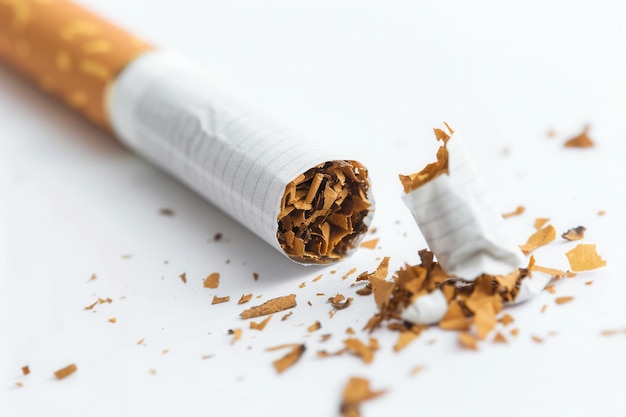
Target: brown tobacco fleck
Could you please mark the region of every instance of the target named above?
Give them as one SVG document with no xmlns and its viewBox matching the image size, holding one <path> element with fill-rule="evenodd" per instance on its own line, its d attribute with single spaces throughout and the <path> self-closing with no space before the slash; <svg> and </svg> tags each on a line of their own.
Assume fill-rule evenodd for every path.
<svg viewBox="0 0 626 417">
<path fill-rule="evenodd" d="M 360 340 L 356 338 L 347 338 L 344 342 L 345 347 L 351 352 L 358 356 L 362 359 L 364 363 L 371 363 L 374 358 L 374 352 L 378 349 L 377 342 L 375 342 L 375 339 L 370 339 L 370 343 L 369 346 L 365 344 Z"/>
<path fill-rule="evenodd" d="M 464 347 L 468 349 L 474 350 L 478 350 L 477 341 L 475 337 L 470 334 L 466 332 L 460 332 L 459 335 L 459 343 Z"/>
<path fill-rule="evenodd" d="M 274 313 L 288 309 L 296 306 L 296 294 L 291 294 L 289 295 L 280 297 L 272 299 L 258 306 L 253 307 L 242 312 L 240 315 L 243 319 L 246 319 L 265 315 Z"/>
<path fill-rule="evenodd" d="M 555 300 L 556 304 L 559 305 L 567 303 L 573 300 L 575 298 L 572 296 L 566 296 L 564 297 L 557 297 Z"/>
<path fill-rule="evenodd" d="M 69 376 L 75 372 L 76 372 L 77 368 L 76 364 L 71 364 L 54 372 L 54 376 L 59 380 L 63 379 Z"/>
<path fill-rule="evenodd" d="M 305 344 L 299 344 L 292 347 L 291 351 L 281 358 L 273 362 L 274 367 L 279 374 L 283 372 L 295 364 L 302 356 L 306 349 Z"/>
<path fill-rule="evenodd" d="M 321 323 L 318 321 L 315 322 L 307 328 L 308 332 L 313 332 L 319 330 L 321 327 Z"/>
<path fill-rule="evenodd" d="M 585 271 L 595 269 L 606 266 L 606 261 L 601 258 L 596 251 L 596 245 L 592 244 L 579 244 L 573 249 L 567 252 L 566 255 L 573 271 Z"/>
<path fill-rule="evenodd" d="M 294 312 L 290 312 L 286 314 L 281 318 L 281 321 L 286 321 L 293 313 Z"/>
<path fill-rule="evenodd" d="M 375 249 L 379 241 L 379 238 L 375 238 L 367 241 L 362 242 L 360 245 L 360 247 L 373 250 Z"/>
<path fill-rule="evenodd" d="M 183 273 L 180 275 L 179 276 L 183 283 L 186 283 L 187 281 L 186 277 L 186 273 Z"/>
<path fill-rule="evenodd" d="M 262 321 L 258 323 L 251 321 L 250 324 L 250 329 L 254 329 L 257 330 L 262 331 L 267 324 L 271 319 L 273 316 L 274 315 L 270 315 L 267 317 Z"/>
<path fill-rule="evenodd" d="M 546 312 L 548 306 L 546 305 L 548 304 L 544 304 L 541 309 L 541 313 L 545 313 L 545 310 Z"/>
<path fill-rule="evenodd" d="M 230 296 L 226 296 L 222 297 L 214 296 L 212 301 L 211 303 L 212 305 L 217 304 L 228 302 L 230 300 Z"/>
<path fill-rule="evenodd" d="M 29 366 L 24 366 L 21 368 L 23 376 L 30 374 L 30 371 Z"/>
<path fill-rule="evenodd" d="M 493 340 L 494 343 L 507 343 L 507 340 L 503 334 L 499 332 L 497 332 Z"/>
<path fill-rule="evenodd" d="M 528 254 L 533 251 L 539 247 L 546 245 L 556 239 L 556 230 L 553 226 L 549 225 L 544 228 L 539 230 L 529 237 L 528 241 L 524 245 L 520 245 L 520 249 L 526 254 Z"/>
<path fill-rule="evenodd" d="M 387 392 L 383 390 L 377 391 L 371 391 L 369 380 L 358 377 L 351 377 L 344 388 L 340 412 L 343 417 L 360 417 L 361 415 L 359 408 L 362 402 L 375 398 Z"/>
<path fill-rule="evenodd" d="M 534 342 L 539 343 L 543 343 L 543 339 L 537 336 L 533 336 L 535 335 L 531 336 L 531 338 Z"/>
<path fill-rule="evenodd" d="M 354 274 L 357 270 L 357 268 L 355 267 L 353 267 L 345 273 L 342 277 L 343 280 L 347 279 L 350 275 Z"/>
<path fill-rule="evenodd" d="M 582 132 L 578 135 L 571 138 L 565 142 L 564 147 L 573 147 L 582 148 L 593 147 L 594 143 L 588 135 L 589 127 L 585 126 Z"/>
<path fill-rule="evenodd" d="M 259 274 L 255 272 L 254 274 L 253 272 L 253 277 L 254 281 L 258 281 L 259 277 Z"/>
<path fill-rule="evenodd" d="M 340 310 L 347 308 L 351 303 L 353 300 L 352 298 L 348 298 L 346 299 L 342 294 L 338 294 L 333 297 L 331 297 L 328 299 L 331 303 L 331 304 L 335 309 Z"/>
<path fill-rule="evenodd" d="M 251 292 L 250 294 L 244 295 L 242 295 L 238 302 L 238 304 L 243 304 L 249 302 L 252 298 L 253 294 Z"/>
<path fill-rule="evenodd" d="M 522 214 L 525 212 L 525 207 L 520 205 L 514 211 L 507 213 L 502 214 L 503 219 L 504 218 L 508 218 L 521 215 Z"/>
<path fill-rule="evenodd" d="M 218 288 L 219 284 L 220 274 L 215 272 L 216 273 L 212 273 L 205 278 L 203 282 L 203 287 L 206 288 L 211 288 L 213 289 Z"/>
<path fill-rule="evenodd" d="M 398 339 L 395 345 L 394 346 L 394 352 L 398 352 L 403 349 L 419 336 L 419 334 L 411 331 L 402 331 L 399 335 Z"/>
<path fill-rule="evenodd" d="M 355 247 L 359 239 L 367 230 L 365 220 L 369 213 L 371 205 L 367 198 L 369 183 L 367 170 L 356 161 L 333 161 L 318 165 L 304 173 L 287 185 L 281 202 L 277 235 L 281 247 L 290 258 L 299 262 L 325 264 L 339 260 Z"/>
<path fill-rule="evenodd" d="M 112 323 L 116 323 L 117 321 L 116 317 L 112 317 L 108 319 L 108 322 Z"/>
<path fill-rule="evenodd" d="M 231 345 L 232 345 L 241 338 L 242 334 L 242 329 L 240 328 L 236 328 L 234 329 L 229 329 L 228 332 L 229 335 L 233 335 L 233 340 L 232 338 Z"/>
<path fill-rule="evenodd" d="M 447 142 L 453 133 L 453 130 L 446 124 L 449 134 L 440 129 L 434 129 L 435 137 L 443 142 L 443 145 L 437 150 L 437 161 L 427 165 L 426 167 L 419 172 L 408 175 L 400 175 L 399 177 L 404 189 L 405 193 L 409 193 L 434 179 L 440 175 L 444 174 L 448 174 L 448 151 L 446 147 Z"/>
<path fill-rule="evenodd" d="M 498 321 L 504 325 L 502 326 L 506 326 L 514 321 L 513 317 L 511 316 L 507 313 L 508 314 L 504 314 Z"/>
<path fill-rule="evenodd" d="M 174 215 L 175 214 L 174 210 L 173 210 L 169 208 L 162 208 L 159 210 L 159 214 L 170 217 Z"/>
<path fill-rule="evenodd" d="M 562 238 L 571 241 L 584 239 L 584 233 L 587 229 L 583 226 L 577 226 L 579 227 L 572 228 L 567 231 L 561 235 Z"/>
</svg>

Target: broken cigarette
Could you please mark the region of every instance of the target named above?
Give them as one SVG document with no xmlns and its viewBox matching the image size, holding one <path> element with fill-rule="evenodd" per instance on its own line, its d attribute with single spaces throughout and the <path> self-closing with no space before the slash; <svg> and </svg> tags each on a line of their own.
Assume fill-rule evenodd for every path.
<svg viewBox="0 0 626 417">
<path fill-rule="evenodd" d="M 505 297 L 506 304 L 513 304 L 525 301 L 539 294 L 552 279 L 551 275 L 539 272 L 528 273 L 522 269 L 528 263 L 519 247 L 513 242 L 501 215 L 489 200 L 488 194 L 459 135 L 446 125 L 448 132 L 435 128 L 435 137 L 443 142 L 437 153 L 437 160 L 415 174 L 399 176 L 406 193 L 403 198 L 443 270 L 451 279 L 447 282 L 459 288 L 475 281 L 482 276 L 492 276 L 492 282 L 502 287 L 503 293 L 510 294 Z M 403 319 L 418 324 L 430 324 L 439 322 L 447 312 L 449 302 L 440 285 L 430 292 L 416 295 L 401 313 Z"/>
<path fill-rule="evenodd" d="M 315 142 L 286 127 L 234 95 L 194 64 L 175 53 L 159 50 L 77 5 L 66 0 L 0 1 L 0 57 L 33 79 L 44 89 L 60 98 L 99 126 L 114 133 L 124 144 L 177 178 L 291 259 L 302 264 L 322 264 L 340 260 L 356 248 L 368 227 L 373 211 L 368 172 L 363 165 L 330 149 L 316 146 Z"/>
</svg>

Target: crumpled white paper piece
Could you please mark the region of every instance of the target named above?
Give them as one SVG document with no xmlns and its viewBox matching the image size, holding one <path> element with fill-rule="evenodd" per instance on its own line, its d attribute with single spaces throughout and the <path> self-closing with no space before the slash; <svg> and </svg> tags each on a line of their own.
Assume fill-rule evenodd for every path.
<svg viewBox="0 0 626 417">
<path fill-rule="evenodd" d="M 480 180 L 471 159 L 458 134 L 454 133 L 448 140 L 446 146 L 448 153 L 448 174 L 442 174 L 404 196 L 403 200 L 413 215 L 429 247 L 446 273 L 470 282 L 483 274 L 496 275 L 507 275 L 527 263 L 522 251 L 512 240 L 501 215 L 489 201 L 488 192 Z M 431 324 L 439 322 L 447 312 L 448 304 L 441 290 L 437 290 L 419 297 L 402 312 L 402 319 L 418 324 Z M 512 304 L 528 300 L 541 292 L 553 277 L 547 274 L 535 272 L 522 280 L 519 292 Z"/>
</svg>

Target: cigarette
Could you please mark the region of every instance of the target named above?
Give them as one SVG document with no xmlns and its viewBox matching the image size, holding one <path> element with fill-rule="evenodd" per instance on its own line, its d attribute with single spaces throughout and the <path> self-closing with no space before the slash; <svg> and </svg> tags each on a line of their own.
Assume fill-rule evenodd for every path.
<svg viewBox="0 0 626 417">
<path fill-rule="evenodd" d="M 114 134 L 128 147 L 174 176 L 292 260 L 304 264 L 323 264 L 339 261 L 354 251 L 370 224 L 373 210 L 368 171 L 363 165 L 332 149 L 318 146 L 316 142 L 285 126 L 235 95 L 199 67 L 176 53 L 158 49 L 73 3 L 64 0 L 0 2 L 0 57 L 100 127 Z"/>
</svg>

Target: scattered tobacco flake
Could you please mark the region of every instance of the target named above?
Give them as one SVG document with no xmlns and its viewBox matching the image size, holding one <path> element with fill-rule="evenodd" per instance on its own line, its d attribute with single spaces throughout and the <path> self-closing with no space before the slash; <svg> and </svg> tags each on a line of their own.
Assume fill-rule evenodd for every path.
<svg viewBox="0 0 626 417">
<path fill-rule="evenodd" d="M 556 293 L 556 289 L 555 289 L 554 285 L 549 285 L 545 287 L 545 290 L 549 292 L 550 294 L 554 294 Z"/>
<path fill-rule="evenodd" d="M 346 327 L 346 332 L 347 334 L 351 334 L 352 335 L 356 333 L 352 327 L 348 327 L 347 329 Z"/>
<path fill-rule="evenodd" d="M 258 281 L 259 277 L 259 274 L 255 272 L 254 274 L 253 272 L 253 277 L 254 281 Z"/>
<path fill-rule="evenodd" d="M 552 129 L 551 129 L 547 131 L 546 134 L 549 138 L 552 138 L 556 136 L 556 131 Z"/>
<path fill-rule="evenodd" d="M 371 284 L 369 283 L 363 287 L 357 290 L 356 289 L 356 294 L 364 296 L 370 295 L 373 293 L 373 289 Z"/>
<path fill-rule="evenodd" d="M 290 312 L 282 316 L 281 321 L 286 321 L 292 314 L 293 316 L 293 311 Z"/>
<path fill-rule="evenodd" d="M 93 281 L 97 279 L 97 277 L 95 273 L 91 275 L 89 279 L 89 281 Z"/>
<path fill-rule="evenodd" d="M 312 307 L 312 304 L 310 300 L 306 302 L 308 303 L 307 304 Z"/>
<path fill-rule="evenodd" d="M 538 248 L 546 245 L 555 240 L 556 236 L 556 230 L 553 226 L 549 225 L 544 228 L 540 229 L 530 236 L 525 244 L 521 245 L 520 244 L 520 248 L 526 255 Z"/>
<path fill-rule="evenodd" d="M 303 288 L 306 287 L 306 282 L 301 282 L 303 283 L 299 284 L 299 288 Z"/>
<path fill-rule="evenodd" d="M 241 338 L 242 334 L 242 329 L 240 328 L 236 328 L 234 329 L 229 329 L 228 332 L 229 335 L 233 335 L 233 340 L 232 338 L 231 345 L 232 345 Z"/>
<path fill-rule="evenodd" d="M 308 332 L 313 332 L 319 330 L 321 327 L 321 323 L 318 321 L 315 322 L 307 328 Z"/>
<path fill-rule="evenodd" d="M 325 334 L 321 335 L 320 340 L 321 342 L 325 342 L 326 341 L 333 335 L 329 333 L 330 334 Z"/>
<path fill-rule="evenodd" d="M 116 323 L 117 322 L 117 318 L 116 317 L 112 317 L 108 319 L 108 322 L 112 323 Z"/>
<path fill-rule="evenodd" d="M 220 274 L 216 272 L 210 274 L 204 279 L 203 283 L 203 287 L 206 288 L 210 288 L 214 289 L 219 287 Z"/>
<path fill-rule="evenodd" d="M 374 353 L 377 347 L 378 346 L 367 345 L 357 338 L 348 338 L 343 341 L 345 346 L 349 351 L 358 356 L 362 359 L 364 363 L 371 363 L 374 358 Z"/>
<path fill-rule="evenodd" d="M 616 329 L 612 330 L 605 330 L 600 333 L 602 337 L 603 336 L 613 336 L 617 334 L 622 333 L 620 330 L 615 330 Z"/>
<path fill-rule="evenodd" d="M 98 303 L 98 301 L 95 301 L 95 302 L 85 307 L 84 306 L 84 310 L 92 310 Z"/>
<path fill-rule="evenodd" d="M 411 369 L 410 374 L 412 376 L 416 375 L 424 370 L 426 368 L 423 366 L 416 366 Z"/>
<path fill-rule="evenodd" d="M 372 391 L 370 388 L 370 383 L 367 379 L 359 377 L 351 377 L 344 388 L 341 405 L 340 406 L 340 412 L 343 417 L 360 417 L 361 415 L 359 408 L 362 402 L 378 397 L 386 393 L 386 390 Z"/>
<path fill-rule="evenodd" d="M 127 260 L 132 258 L 134 256 L 131 254 L 122 254 L 121 257 L 122 259 Z"/>
<path fill-rule="evenodd" d="M 159 210 L 159 214 L 164 215 L 162 216 L 167 216 L 171 217 L 175 214 L 174 210 L 173 210 L 169 208 L 162 208 L 160 209 Z"/>
<path fill-rule="evenodd" d="M 556 278 L 562 278 L 566 277 L 569 278 L 577 276 L 575 273 L 568 271 L 564 271 L 552 268 L 543 267 L 538 265 L 532 264 L 529 269 L 532 271 L 536 271 L 544 273 L 551 275 Z M 549 292 L 554 293 L 555 290 L 548 289 Z M 553 287 L 554 286 L 548 286 Z"/>
<path fill-rule="evenodd" d="M 551 219 L 547 218 L 536 218 L 534 224 L 535 229 L 538 230 L 542 229 L 545 224 Z"/>
<path fill-rule="evenodd" d="M 585 282 L 585 285 L 589 285 L 588 286 L 593 284 L 593 280 Z"/>
<path fill-rule="evenodd" d="M 219 232 L 217 233 L 213 236 L 213 240 L 217 242 L 218 241 L 222 240 L 223 236 L 222 233 Z"/>
<path fill-rule="evenodd" d="M 514 211 L 502 214 L 502 217 L 506 219 L 507 218 L 518 216 L 524 213 L 525 211 L 525 207 L 520 205 Z"/>
<path fill-rule="evenodd" d="M 353 267 L 345 273 L 342 277 L 343 280 L 347 279 L 350 275 L 354 274 L 357 270 L 357 268 L 355 267 Z"/>
<path fill-rule="evenodd" d="M 15 382 L 15 386 L 19 388 L 22 388 L 24 386 L 22 382 Z"/>
<path fill-rule="evenodd" d="M 545 312 L 547 309 L 548 305 L 546 304 L 544 304 L 541 309 L 541 311 L 540 309 L 541 313 L 545 313 Z"/>
<path fill-rule="evenodd" d="M 313 278 L 312 282 L 316 282 L 320 280 L 321 278 L 322 280 L 323 274 L 320 274 L 318 275 L 314 278 Z"/>
<path fill-rule="evenodd" d="M 216 355 L 213 354 L 208 354 L 210 355 L 204 355 L 200 358 L 203 360 L 211 359 L 212 358 Z"/>
<path fill-rule="evenodd" d="M 402 331 L 404 332 L 400 332 L 398 339 L 396 343 L 393 348 L 394 352 L 398 352 L 405 348 L 407 346 L 419 336 L 420 335 L 411 331 Z"/>
<path fill-rule="evenodd" d="M 136 344 L 138 345 L 142 345 L 144 343 L 145 339 L 146 338 L 140 338 L 142 339 L 138 340 Z"/>
<path fill-rule="evenodd" d="M 218 297 L 220 296 L 214 296 L 211 303 L 212 305 L 217 304 L 228 302 L 230 300 L 230 296 Z"/>
<path fill-rule="evenodd" d="M 465 332 L 459 332 L 459 337 L 458 339 L 461 346 L 468 349 L 474 350 L 478 350 L 477 342 L 477 338 L 476 338 L 469 333 Z"/>
<path fill-rule="evenodd" d="M 497 332 L 494 337 L 493 342 L 496 343 L 506 343 L 508 342 L 504 335 L 502 334 L 503 333 Z"/>
<path fill-rule="evenodd" d="M 243 304 L 249 302 L 252 298 L 253 294 L 252 293 L 248 294 L 242 295 L 238 302 L 238 304 Z"/>
<path fill-rule="evenodd" d="M 593 147 L 594 143 L 590 137 L 588 136 L 589 126 L 585 126 L 583 130 L 580 134 L 573 137 L 566 141 L 564 145 L 566 147 L 573 147 L 582 148 Z"/>
<path fill-rule="evenodd" d="M 566 253 L 570 266 L 574 272 L 585 271 L 595 269 L 606 266 L 606 261 L 601 258 L 597 253 L 595 244 L 580 244 Z"/>
<path fill-rule="evenodd" d="M 186 283 L 187 281 L 186 277 L 186 273 L 183 273 L 179 275 L 180 278 L 183 283 Z"/>
<path fill-rule="evenodd" d="M 504 326 L 506 327 L 507 326 L 511 323 L 514 322 L 514 318 L 510 315 L 507 313 L 505 313 L 498 321 Z"/>
<path fill-rule="evenodd" d="M 572 296 L 566 296 L 562 297 L 558 297 L 554 300 L 557 305 L 561 305 L 569 302 L 573 300 L 575 298 Z"/>
<path fill-rule="evenodd" d="M 290 294 L 290 295 L 279 297 L 269 300 L 262 304 L 243 311 L 240 315 L 244 319 L 246 319 L 265 315 L 274 313 L 288 309 L 296 306 L 296 294 Z"/>
<path fill-rule="evenodd" d="M 341 294 L 337 294 L 333 297 L 330 297 L 328 300 L 335 309 L 340 310 L 347 308 L 351 303 L 354 300 L 351 298 L 347 298 L 347 299 Z"/>
<path fill-rule="evenodd" d="M 446 124 L 450 134 L 447 133 L 440 129 L 436 128 L 434 130 L 435 136 L 437 140 L 440 140 L 444 143 L 439 148 L 437 152 L 437 161 L 429 164 L 420 171 L 409 175 L 398 175 L 406 194 L 433 180 L 437 177 L 443 174 L 448 174 L 448 151 L 446 147 L 447 142 L 453 133 L 453 130 Z"/>
<path fill-rule="evenodd" d="M 580 240 L 584 238 L 584 233 L 587 229 L 583 226 L 577 226 L 579 227 L 572 228 L 566 231 L 565 233 L 561 234 L 561 237 L 569 241 Z"/>
<path fill-rule="evenodd" d="M 597 213 L 598 216 L 602 216 L 606 215 L 606 211 L 604 210 L 599 210 Z"/>
<path fill-rule="evenodd" d="M 379 238 L 375 238 L 367 241 L 362 242 L 360 245 L 360 247 L 368 249 L 374 250 L 378 244 L 379 240 Z"/>
<path fill-rule="evenodd" d="M 543 343 L 543 339 L 537 336 L 533 336 L 535 335 L 531 336 L 531 340 L 532 340 L 537 343 Z"/>
<path fill-rule="evenodd" d="M 306 349 L 305 344 L 299 344 L 292 347 L 290 351 L 285 355 L 279 359 L 273 362 L 274 367 L 279 374 L 283 372 L 295 364 L 302 356 Z"/>
<path fill-rule="evenodd" d="M 517 328 L 515 328 L 511 330 L 510 333 L 513 336 L 517 336 L 519 333 L 519 329 Z"/>
<path fill-rule="evenodd" d="M 157 374 L 157 370 L 153 368 L 151 368 L 150 370 L 149 368 L 149 372 L 151 375 L 155 375 Z"/>
<path fill-rule="evenodd" d="M 160 353 L 163 355 L 167 354 L 168 352 L 169 354 L 169 349 L 165 349 Z"/>
<path fill-rule="evenodd" d="M 22 373 L 25 376 L 29 374 L 30 374 L 30 370 L 28 365 L 21 367 Z"/>
<path fill-rule="evenodd" d="M 65 378 L 76 372 L 77 368 L 78 367 L 74 364 L 69 364 L 69 365 L 54 372 L 54 375 L 57 380 L 60 380 Z"/>
<path fill-rule="evenodd" d="M 250 329 L 252 329 L 262 331 L 267 324 L 271 319 L 273 316 L 274 315 L 270 315 L 265 318 L 265 319 L 258 323 L 251 321 L 250 324 Z"/>
</svg>

